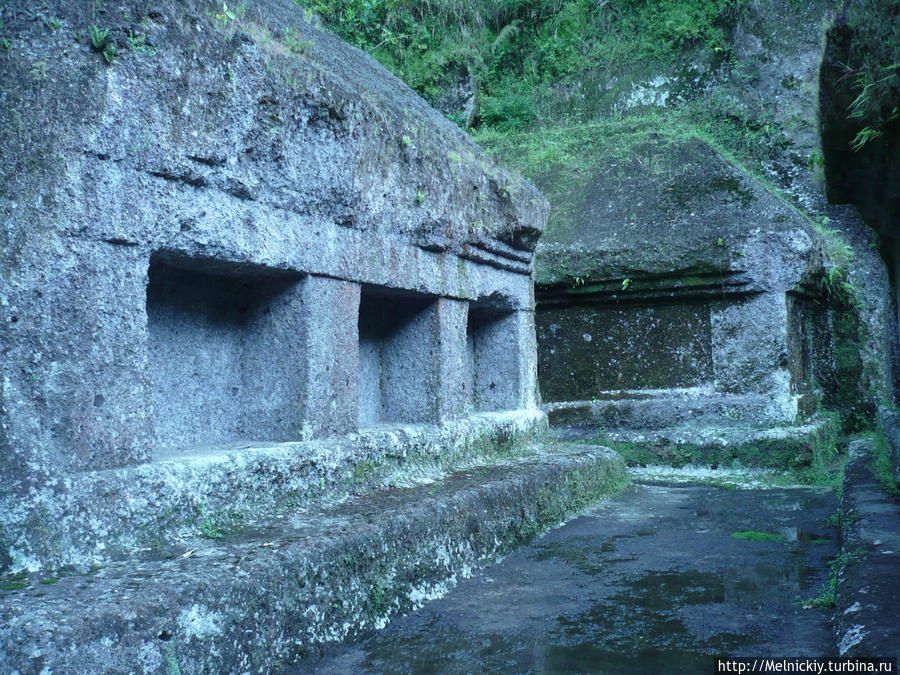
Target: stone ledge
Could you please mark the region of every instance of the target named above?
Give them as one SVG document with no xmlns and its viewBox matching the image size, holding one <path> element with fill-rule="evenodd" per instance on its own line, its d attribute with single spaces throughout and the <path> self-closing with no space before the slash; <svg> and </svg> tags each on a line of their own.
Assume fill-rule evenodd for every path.
<svg viewBox="0 0 900 675">
<path fill-rule="evenodd" d="M 554 437 L 569 441 L 590 439 L 621 452 L 630 465 L 649 465 L 660 464 L 676 466 L 697 465 L 729 468 L 736 463 L 743 467 L 786 469 L 797 469 L 813 465 L 818 454 L 823 459 L 833 445 L 837 430 L 834 421 L 829 418 L 818 418 L 804 425 L 758 429 L 740 425 L 707 427 L 683 426 L 658 429 L 615 429 L 604 431 L 596 429 L 556 428 L 551 432 Z"/>
<path fill-rule="evenodd" d="M 623 460 L 607 448 L 555 444 L 532 455 L 454 473 L 441 481 L 411 488 L 386 490 L 327 507 L 294 508 L 254 522 L 249 530 L 191 543 L 171 559 L 112 562 L 86 575 L 51 579 L 25 578 L 23 589 L 4 591 L 0 617 L 0 671 L 71 673 L 274 672 L 326 642 L 341 639 L 361 629 L 383 625 L 391 614 L 404 612 L 446 591 L 459 577 L 564 519 L 570 513 L 627 483 Z"/>
<path fill-rule="evenodd" d="M 900 480 L 900 412 L 889 407 L 883 405 L 878 407 L 879 420 L 883 436 L 888 449 L 891 462 L 891 466 L 895 482 Z"/>
<path fill-rule="evenodd" d="M 50 569 L 72 566 L 81 570 L 142 550 L 166 548 L 202 534 L 240 528 L 245 520 L 261 513 L 365 492 L 408 475 L 439 474 L 468 463 L 518 454 L 547 429 L 546 415 L 536 409 L 497 413 L 483 413 L 439 425 L 411 425 L 381 426 L 340 438 L 274 444 L 236 443 L 169 458 L 164 453 L 148 464 L 76 474 L 30 493 L 28 499 L 8 498 L 0 501 L 0 564 L 5 553 L 12 571 Z"/>
<path fill-rule="evenodd" d="M 657 429 L 677 426 L 682 424 L 733 425 L 753 426 L 757 428 L 790 423 L 796 418 L 798 397 L 780 397 L 769 394 L 738 394 L 716 393 L 698 387 L 684 389 L 608 392 L 600 399 L 558 402 L 542 405 L 552 425 L 587 428 Z"/>
<path fill-rule="evenodd" d="M 884 492 L 869 468 L 875 448 L 875 441 L 863 440 L 850 443 L 845 473 L 841 507 L 842 556 L 846 562 L 840 572 L 835 594 L 835 639 L 841 656 L 888 657 L 897 658 L 900 641 L 900 624 L 897 620 L 897 608 L 900 603 L 900 505 L 897 498 Z"/>
</svg>

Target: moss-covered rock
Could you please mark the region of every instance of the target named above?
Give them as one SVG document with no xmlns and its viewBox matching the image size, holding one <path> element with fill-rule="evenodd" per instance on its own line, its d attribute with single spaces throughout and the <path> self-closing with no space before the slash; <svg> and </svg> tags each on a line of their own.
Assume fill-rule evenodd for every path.
<svg viewBox="0 0 900 675">
<path fill-rule="evenodd" d="M 900 236 L 900 21 L 900 2 L 893 0 L 874 2 L 848 0 L 828 32 L 820 75 L 820 121 L 829 201 L 855 204 L 872 227 L 891 237 Z"/>
</svg>

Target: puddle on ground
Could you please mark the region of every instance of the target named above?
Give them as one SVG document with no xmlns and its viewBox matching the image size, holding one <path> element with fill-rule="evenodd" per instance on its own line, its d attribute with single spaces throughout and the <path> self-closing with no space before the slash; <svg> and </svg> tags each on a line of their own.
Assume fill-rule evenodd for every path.
<svg viewBox="0 0 900 675">
<path fill-rule="evenodd" d="M 359 636 L 355 641 L 328 648 L 325 654 L 296 667 L 288 673 L 617 673 L 710 671 L 714 655 L 827 655 L 833 653 L 828 610 L 802 610 L 795 600 L 813 595 L 826 578 L 826 560 L 837 553 L 836 532 L 826 521 L 837 505 L 834 495 L 796 490 L 734 491 L 711 487 L 678 487 L 637 486 L 601 508 L 592 510 L 460 584 L 445 597 L 408 616 L 393 620 L 384 630 Z M 748 541 L 730 536 L 733 531 L 779 531 L 784 537 L 778 541 Z M 804 509 L 792 508 L 802 500 Z"/>
</svg>

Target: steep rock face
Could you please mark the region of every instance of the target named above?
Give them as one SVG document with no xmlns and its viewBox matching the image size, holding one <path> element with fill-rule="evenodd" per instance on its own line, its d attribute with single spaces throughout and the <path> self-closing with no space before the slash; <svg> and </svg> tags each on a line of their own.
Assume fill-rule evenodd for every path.
<svg viewBox="0 0 900 675">
<path fill-rule="evenodd" d="M 742 2 L 722 25 L 723 40 L 717 52 L 707 42 L 685 40 L 667 61 L 615 64 L 614 82 L 607 81 L 594 100 L 594 118 L 582 125 L 537 130 L 527 141 L 494 139 L 495 153 L 535 182 L 551 203 L 548 226 L 535 257 L 539 317 L 554 314 L 551 320 L 539 319 L 540 370 L 543 398 L 553 403 L 575 398 L 595 411 L 609 407 L 605 426 L 641 423 L 640 414 L 664 422 L 664 416 L 631 405 L 633 392 L 652 397 L 672 388 L 690 393 L 693 399 L 675 402 L 670 417 L 708 419 L 719 404 L 699 392 L 781 392 L 768 400 L 785 402 L 776 416 L 762 415 L 756 403 L 733 401 L 730 414 L 758 421 L 802 417 L 821 404 L 839 409 L 848 428 L 869 425 L 877 401 L 890 396 L 890 333 L 896 320 L 889 308 L 888 276 L 868 229 L 854 209 L 827 203 L 816 114 L 822 39 L 836 12 L 833 2 Z M 596 86 L 587 72 L 572 98 L 573 108 Z M 731 307 L 726 330 L 716 331 L 716 305 Z M 563 304 L 579 308 L 580 318 L 572 324 L 562 320 Z M 578 396 L 565 395 L 565 380 L 575 381 Z M 751 312 L 750 306 L 764 304 L 768 292 L 769 308 Z M 625 396 L 628 405 L 605 402 Z M 761 336 L 741 343 L 733 336 Z"/>
<path fill-rule="evenodd" d="M 900 66 L 900 3 L 890 0 L 876 3 L 848 1 L 827 32 L 819 80 L 819 120 L 828 200 L 833 203 L 853 205 L 877 235 L 870 238 L 877 246 L 890 272 L 894 309 L 891 319 L 890 356 L 893 362 L 893 391 L 900 389 L 900 351 L 896 328 L 899 291 L 897 281 L 900 271 Z"/>
<path fill-rule="evenodd" d="M 555 189 L 557 221 L 539 247 L 536 261 L 540 379 L 543 398 L 555 410 L 566 402 L 608 400 L 603 426 L 641 426 L 727 419 L 758 425 L 796 421 L 815 407 L 811 367 L 792 343 L 801 323 L 811 332 L 812 320 L 798 309 L 818 293 L 815 283 L 825 259 L 813 229 L 801 214 L 720 156 L 710 145 L 697 139 L 657 139 L 635 143 L 627 157 L 599 167 L 592 180 L 563 196 Z M 668 416 L 628 402 L 648 397 L 674 396 Z"/>
<path fill-rule="evenodd" d="M 828 199 L 835 203 L 852 203 L 858 208 L 868 223 L 884 235 L 894 238 L 900 236 L 900 64 L 900 2 L 888 1 L 873 3 L 853 0 L 846 3 L 826 35 L 826 42 L 820 74 L 819 104 L 821 131 Z"/>
<path fill-rule="evenodd" d="M 68 197 L 79 197 L 82 204 L 95 194 L 77 195 L 74 188 L 89 187 L 113 207 L 128 201 L 121 186 L 104 182 L 103 162 L 113 162 L 118 173 L 134 172 L 149 183 L 157 177 L 179 186 L 203 188 L 245 201 L 262 203 L 298 215 L 320 215 L 345 228 L 407 235 L 431 246 L 447 247 L 484 234 L 533 244 L 539 232 L 530 225 L 544 206 L 538 194 L 514 177 L 491 165 L 467 136 L 364 54 L 308 23 L 302 10 L 287 0 L 246 4 L 239 18 L 222 18 L 220 4 L 200 2 L 161 4 L 147 14 L 143 2 L 114 8 L 78 9 L 65 2 L 39 11 L 29 3 L 7 3 L 4 9 L 4 34 L 11 44 L 5 52 L 4 123 L 4 196 L 19 209 L 38 208 L 34 201 L 39 195 L 45 222 L 61 234 L 99 235 L 128 242 L 154 235 L 139 210 L 128 224 L 94 222 L 83 217 L 75 222 L 55 223 L 53 210 Z M 90 46 L 90 29 L 109 31 L 105 44 L 116 46 L 112 64 Z M 58 30 L 47 26 L 50 19 L 61 22 Z"/>
<path fill-rule="evenodd" d="M 810 239 L 815 234 L 800 215 L 741 170 L 724 160 L 712 146 L 698 139 L 676 139 L 660 136 L 632 144 L 625 156 L 605 162 L 598 159 L 594 174 L 582 182 L 560 175 L 545 179 L 549 194 L 554 194 L 555 219 L 539 246 L 535 273 L 538 284 L 631 278 L 660 275 L 725 274 L 744 271 L 754 263 L 742 249 L 747 239 L 765 232 L 773 235 L 793 231 L 805 232 Z M 782 272 L 773 264 L 758 268 L 757 282 Z"/>
<path fill-rule="evenodd" d="M 0 464 L 7 490 L 22 495 L 33 485 L 54 484 L 61 472 L 131 465 L 149 460 L 159 436 L 174 444 L 182 432 L 220 425 L 232 439 L 264 422 L 270 439 L 285 440 L 355 429 L 357 315 L 362 305 L 396 304 L 398 321 L 420 305 L 431 313 L 410 323 L 422 328 L 421 348 L 436 359 L 421 371 L 406 370 L 432 385 L 425 410 L 436 419 L 463 413 L 466 384 L 446 379 L 465 372 L 467 302 L 490 319 L 509 312 L 526 345 L 533 301 L 529 277 L 532 253 L 546 216 L 546 203 L 533 187 L 494 165 L 468 137 L 367 56 L 313 25 L 311 17 L 289 0 L 241 3 L 239 12 L 214 2 L 49 3 L 9 2 L 3 6 L 0 106 L 0 342 L 2 349 Z M 209 420 L 202 411 L 210 391 L 221 399 L 240 396 L 244 403 Z M 195 407 L 178 405 L 185 391 L 167 390 L 165 382 L 189 381 L 196 376 Z M 185 331 L 217 338 L 199 347 L 186 344 Z M 310 425 L 284 421 L 298 412 Z M 515 366 L 526 379 L 533 362 Z M 333 353 L 348 355 L 335 367 Z"/>
</svg>

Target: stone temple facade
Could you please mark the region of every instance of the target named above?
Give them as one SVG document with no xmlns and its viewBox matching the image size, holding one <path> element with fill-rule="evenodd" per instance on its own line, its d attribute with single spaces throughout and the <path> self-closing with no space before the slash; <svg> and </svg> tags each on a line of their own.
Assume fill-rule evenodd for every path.
<svg viewBox="0 0 900 675">
<path fill-rule="evenodd" d="M 627 155 L 598 166 L 594 175 L 577 179 L 550 175 L 540 186 L 553 198 L 550 221 L 538 247 L 535 262 L 540 390 L 551 423 L 581 435 L 604 432 L 608 439 L 659 445 L 661 460 L 687 444 L 711 450 L 692 461 L 719 462 L 720 446 L 750 445 L 755 463 L 783 466 L 780 455 L 794 461 L 788 438 L 798 438 L 801 446 L 820 437 L 821 420 L 814 419 L 821 406 L 839 410 L 848 401 L 864 400 L 857 313 L 836 302 L 825 282 L 831 263 L 824 239 L 806 216 L 726 159 L 704 140 L 648 136 L 632 144 Z M 785 452 L 772 450 L 783 441 Z"/>
<path fill-rule="evenodd" d="M 109 26 L 105 47 L 72 38 L 73 30 L 48 30 L 30 3 L 7 3 L 3 19 L 20 57 L 3 61 L 0 229 L 0 506 L 0 568 L 16 569 L 88 564 L 197 525 L 199 514 L 225 506 L 241 509 L 344 490 L 368 468 L 425 457 L 438 462 L 478 443 L 504 442 L 546 424 L 537 404 L 532 254 L 546 218 L 546 203 L 534 188 L 493 165 L 469 138 L 368 57 L 323 31 L 290 0 L 245 4 L 233 19 L 211 3 L 163 3 L 148 12 L 141 1 L 92 12 L 61 2 L 53 15 L 70 27 Z M 40 79 L 31 71 L 43 58 Z"/>
</svg>

